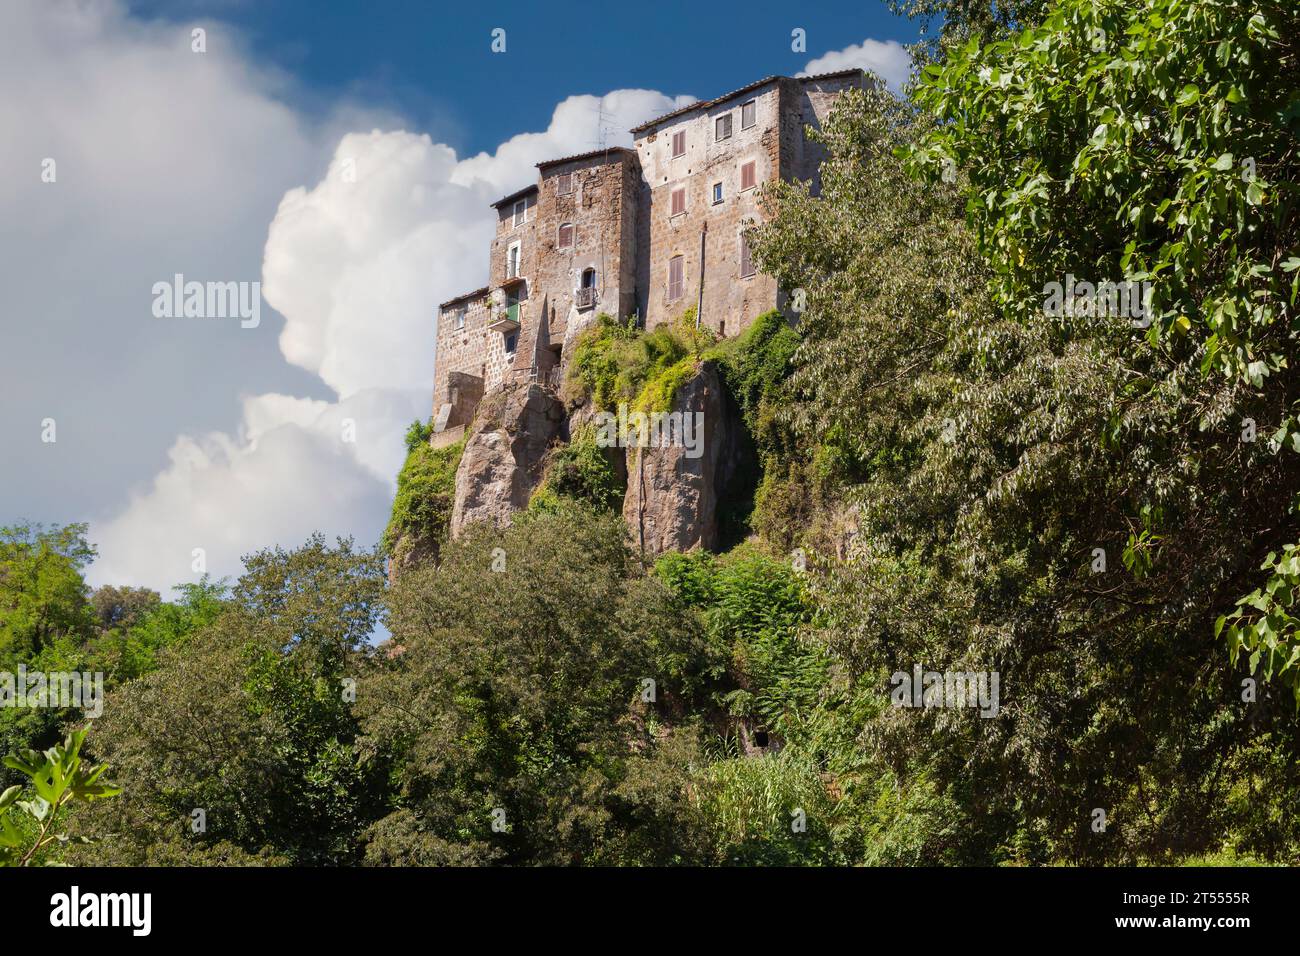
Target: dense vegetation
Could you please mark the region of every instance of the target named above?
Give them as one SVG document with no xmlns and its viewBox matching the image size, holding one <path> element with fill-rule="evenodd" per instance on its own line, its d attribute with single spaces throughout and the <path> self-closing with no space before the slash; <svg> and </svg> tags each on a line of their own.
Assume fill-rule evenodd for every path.
<svg viewBox="0 0 1300 956">
<path fill-rule="evenodd" d="M 667 554 L 649 567 L 630 549 L 620 512 L 623 476 L 586 426 L 551 451 L 539 491 L 510 527 L 446 535 L 461 446 L 433 451 L 425 425 L 413 426 L 389 532 L 376 551 L 321 539 L 250 555 L 239 581 L 191 584 L 169 603 L 150 591 L 86 587 L 81 573 L 93 555 L 84 526 L 0 532 L 0 669 L 102 670 L 109 700 L 83 745 L 113 785 L 60 806 L 71 841 L 40 844 L 30 820 L 0 856 L 44 862 L 266 864 L 1003 864 L 1300 861 L 1300 542 L 1296 374 L 1300 161 L 1300 13 L 1289 0 L 1071 0 L 981 5 L 900 0 L 899 9 L 930 19 L 920 81 L 905 101 L 877 91 L 846 96 L 818 135 L 829 152 L 818 197 L 798 182 L 766 187 L 771 220 L 754 235 L 758 263 L 803 305 L 797 324 L 770 312 L 737 338 L 717 342 L 690 317 L 647 333 L 605 318 L 578 343 L 564 396 L 573 408 L 663 410 L 702 362 L 715 362 L 753 440 L 759 471 L 728 507 L 743 541 L 722 554 Z M 893 707 L 891 675 L 914 669 L 1000 674 L 998 709 Z M 0 747 L 71 761 L 85 722 L 77 710 L 0 708 Z M 1151 283 L 1143 316 L 1045 307 L 1046 287 L 1067 280 Z M 0 777 L 0 813 L 14 815 L 40 755 Z M 403 539 L 432 547 L 388 588 L 383 558 L 401 558 Z M 367 640 L 382 619 L 393 638 L 375 648 Z"/>
<path fill-rule="evenodd" d="M 407 457 L 397 477 L 397 490 L 390 522 L 384 533 L 382 543 L 389 554 L 399 550 L 404 538 L 410 541 L 418 539 L 436 541 L 445 537 L 450 524 L 455 492 L 455 474 L 464 448 L 463 441 L 435 449 L 429 443 L 431 428 L 424 423 L 414 422 L 406 435 Z"/>
</svg>

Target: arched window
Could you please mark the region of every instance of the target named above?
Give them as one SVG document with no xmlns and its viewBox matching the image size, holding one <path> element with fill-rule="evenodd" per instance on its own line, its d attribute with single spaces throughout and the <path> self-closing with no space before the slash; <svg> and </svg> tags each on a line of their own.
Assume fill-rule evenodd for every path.
<svg viewBox="0 0 1300 956">
<path fill-rule="evenodd" d="M 576 304 L 579 309 L 590 309 L 596 304 L 596 270 L 592 267 L 587 267 L 581 274 L 580 285 L 576 295 Z"/>
<path fill-rule="evenodd" d="M 572 248 L 574 244 L 574 226 L 570 223 L 564 223 L 559 226 L 558 233 L 557 247 L 563 249 L 568 248 Z"/>
</svg>

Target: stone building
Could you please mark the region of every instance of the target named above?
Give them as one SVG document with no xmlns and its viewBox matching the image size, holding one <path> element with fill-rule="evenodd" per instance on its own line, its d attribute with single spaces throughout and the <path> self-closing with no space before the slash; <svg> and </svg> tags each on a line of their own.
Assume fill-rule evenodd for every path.
<svg viewBox="0 0 1300 956">
<path fill-rule="evenodd" d="M 808 139 L 807 127 L 820 128 L 839 93 L 867 82 L 861 70 L 848 70 L 809 77 L 768 77 L 711 100 L 691 104 L 632 129 L 634 148 L 614 147 L 539 163 L 538 182 L 494 202 L 498 222 L 490 251 L 488 286 L 441 304 L 438 320 L 434 405 L 435 445 L 455 442 L 472 417 L 479 398 L 514 380 L 554 387 L 576 336 L 602 312 L 621 318 L 635 316 L 647 329 L 668 321 L 697 306 L 700 322 L 725 336 L 739 335 L 759 314 L 786 305 L 774 278 L 758 273 L 749 252 L 745 230 L 764 219 L 757 197 L 763 183 L 776 179 L 808 181 L 818 191 L 822 148 Z"/>
</svg>

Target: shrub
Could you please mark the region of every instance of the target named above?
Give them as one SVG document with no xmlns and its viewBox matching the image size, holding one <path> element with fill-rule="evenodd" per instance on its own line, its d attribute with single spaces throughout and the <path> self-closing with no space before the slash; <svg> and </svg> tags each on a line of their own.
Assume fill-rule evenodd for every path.
<svg viewBox="0 0 1300 956">
<path fill-rule="evenodd" d="M 552 452 L 544 478 L 532 496 L 529 506 L 530 510 L 554 511 L 562 506 L 562 499 L 585 502 L 602 511 L 621 512 L 624 491 L 607 450 L 597 444 L 594 427 L 586 426 L 574 435 L 569 444 L 561 446 Z"/>
<path fill-rule="evenodd" d="M 423 441 L 410 451 L 398 476 L 397 489 L 390 521 L 383 535 L 383 547 L 391 554 L 399 539 L 405 535 L 432 539 L 439 543 L 447 537 L 455 493 L 455 475 L 465 446 L 463 441 L 437 450 Z"/>
<path fill-rule="evenodd" d="M 715 339 L 711 330 L 694 328 L 694 308 L 672 322 L 642 333 L 605 315 L 599 316 L 596 324 L 579 338 L 570 369 L 569 399 L 578 401 L 589 400 L 598 408 L 613 411 L 621 401 L 643 411 L 668 410 L 679 387 L 688 379 Z"/>
</svg>

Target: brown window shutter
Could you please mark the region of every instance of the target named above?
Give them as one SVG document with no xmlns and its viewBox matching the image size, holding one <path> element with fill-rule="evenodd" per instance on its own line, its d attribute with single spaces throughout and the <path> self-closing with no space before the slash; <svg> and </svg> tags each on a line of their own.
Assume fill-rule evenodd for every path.
<svg viewBox="0 0 1300 956">
<path fill-rule="evenodd" d="M 748 238 L 748 233 L 742 232 L 740 239 L 740 276 L 745 277 L 753 275 L 756 271 L 752 262 L 752 256 Z"/>
</svg>

